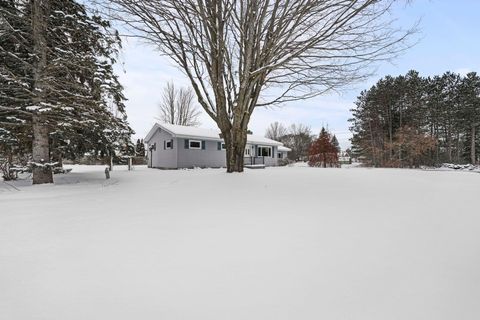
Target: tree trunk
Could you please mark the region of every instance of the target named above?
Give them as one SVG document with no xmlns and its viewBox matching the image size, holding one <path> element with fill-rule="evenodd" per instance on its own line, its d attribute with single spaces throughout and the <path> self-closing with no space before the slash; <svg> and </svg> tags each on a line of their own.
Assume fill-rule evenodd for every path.
<svg viewBox="0 0 480 320">
<path fill-rule="evenodd" d="M 223 133 L 223 135 L 226 147 L 226 157 L 227 171 L 228 173 L 237 172 L 243 172 L 244 168 L 244 155 L 247 138 L 247 134 L 242 130 L 238 129 L 236 130 L 232 128 L 229 132 Z"/>
<path fill-rule="evenodd" d="M 46 87 L 45 82 L 45 76 L 47 61 L 47 46 L 45 37 L 47 30 L 47 12 L 49 5 L 48 0 L 32 0 L 32 28 L 33 52 L 36 57 L 33 66 L 33 87 L 34 95 L 32 101 L 34 106 L 39 108 L 42 102 L 45 102 Z M 48 124 L 44 117 L 34 113 L 33 118 L 33 133 L 32 152 L 34 164 L 33 169 L 33 184 L 53 183 L 53 177 L 52 170 L 50 165 L 44 165 L 49 162 L 49 133 Z"/>
<path fill-rule="evenodd" d="M 113 156 L 110 154 L 107 160 L 109 162 L 107 163 L 109 171 L 112 171 L 113 167 Z"/>
<path fill-rule="evenodd" d="M 476 134 L 475 125 L 472 125 L 471 132 L 471 152 L 470 157 L 471 155 L 471 164 L 475 165 L 476 163 L 476 148 L 475 150 L 476 143 L 475 145 L 476 139 Z"/>
<path fill-rule="evenodd" d="M 53 183 L 53 178 L 52 169 L 49 163 L 49 132 L 48 128 L 38 115 L 33 116 L 33 137 L 32 152 L 34 165 L 33 166 L 33 184 Z"/>
<path fill-rule="evenodd" d="M 452 163 L 452 138 L 448 131 L 446 134 L 447 146 L 447 150 L 448 162 L 451 163 Z"/>
<path fill-rule="evenodd" d="M 63 158 L 62 154 L 58 152 L 54 152 L 53 156 L 52 157 L 53 162 L 55 163 L 54 167 L 57 168 L 63 168 Z"/>
</svg>

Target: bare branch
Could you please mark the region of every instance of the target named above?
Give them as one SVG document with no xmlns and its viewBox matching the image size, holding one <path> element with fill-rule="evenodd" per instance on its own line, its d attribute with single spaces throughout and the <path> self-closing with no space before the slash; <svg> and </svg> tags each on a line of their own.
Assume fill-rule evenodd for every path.
<svg viewBox="0 0 480 320">
<path fill-rule="evenodd" d="M 196 126 L 200 124 L 198 119 L 200 115 L 200 113 L 194 105 L 193 102 L 195 97 L 193 91 L 189 88 L 183 88 L 177 89 L 173 83 L 174 82 L 169 82 L 164 89 L 161 103 L 159 104 L 160 112 L 159 120 L 166 123 L 188 126 Z"/>
<path fill-rule="evenodd" d="M 391 13 L 395 0 L 172 0 L 108 0 L 99 4 L 107 8 L 108 13 L 129 27 L 133 35 L 149 42 L 174 61 L 189 79 L 199 103 L 219 127 L 223 135 L 239 141 L 239 147 L 233 148 L 239 157 L 243 154 L 246 132 L 251 115 L 256 107 L 281 104 L 290 101 L 310 98 L 330 90 L 334 90 L 363 79 L 371 73 L 372 64 L 378 61 L 393 59 L 411 45 L 407 41 L 415 31 L 415 26 L 407 31 L 395 28 Z M 228 154 L 230 149 L 226 140 Z"/>
</svg>

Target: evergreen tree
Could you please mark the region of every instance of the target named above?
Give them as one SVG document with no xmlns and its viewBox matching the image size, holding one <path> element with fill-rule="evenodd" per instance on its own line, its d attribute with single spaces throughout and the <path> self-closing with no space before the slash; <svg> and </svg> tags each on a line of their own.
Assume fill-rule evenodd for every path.
<svg viewBox="0 0 480 320">
<path fill-rule="evenodd" d="M 0 62 L 0 106 L 0 154 L 5 155 L 8 159 L 12 160 L 14 155 L 24 154 L 27 149 L 31 149 L 31 130 L 25 130 L 26 123 L 31 120 L 31 113 L 24 111 L 31 101 L 31 80 L 28 75 L 30 71 L 30 66 L 32 62 L 32 56 L 27 48 L 31 47 L 31 36 L 30 29 L 22 18 L 22 12 L 25 8 L 25 4 L 12 0 L 0 0 Z"/>
<path fill-rule="evenodd" d="M 0 43 L 7 43 L 0 47 L 0 57 L 8 57 L 0 72 L 0 121 L 8 128 L 20 127 L 18 131 L 7 129 L 13 137 L 19 132 L 28 132 L 32 138 L 33 175 L 34 183 L 53 182 L 50 165 L 51 156 L 58 159 L 66 155 L 72 157 L 81 155 L 87 151 L 113 155 L 120 147 L 122 142 L 129 138 L 132 132 L 127 123 L 124 102 L 123 89 L 113 71 L 113 66 L 120 44 L 118 33 L 111 28 L 110 23 L 94 15 L 88 15 L 83 5 L 71 0 L 25 0 L 7 1 L 3 0 L 2 5 L 0 31 Z"/>
<path fill-rule="evenodd" d="M 477 129 L 480 125 L 480 77 L 474 72 L 472 72 L 467 74 L 465 78 L 463 79 L 459 89 L 460 93 L 460 101 L 461 99 L 459 115 L 460 119 L 463 124 L 463 130 L 465 133 L 465 149 L 463 155 L 464 157 L 468 158 L 471 164 L 477 164 L 477 150 L 479 142 Z"/>
<path fill-rule="evenodd" d="M 331 139 L 331 143 L 335 148 L 337 151 L 338 154 L 339 152 L 340 154 L 341 150 L 338 140 L 334 134 Z"/>
<path fill-rule="evenodd" d="M 423 78 L 415 71 L 410 71 L 404 76 L 392 77 L 388 76 L 380 80 L 368 90 L 361 92 L 352 111 L 351 130 L 353 134 L 352 143 L 352 151 L 355 156 L 374 166 L 415 166 L 419 164 L 431 165 L 444 162 L 473 163 L 477 161 L 478 136 L 477 131 L 480 124 L 480 80 L 476 74 L 472 73 L 463 78 L 457 74 L 449 72 L 430 78 Z M 413 142 L 418 145 L 412 149 Z"/>
<path fill-rule="evenodd" d="M 327 166 L 332 167 L 338 166 L 338 154 L 337 149 L 332 142 L 332 138 L 330 134 L 326 129 L 322 127 L 320 134 L 317 140 L 313 142 L 309 149 L 309 160 L 308 162 L 309 166 L 322 167 L 326 168 Z"/>
<path fill-rule="evenodd" d="M 136 148 L 136 154 L 139 156 L 144 157 L 145 155 L 145 147 L 144 140 L 142 139 L 137 139 Z"/>
</svg>

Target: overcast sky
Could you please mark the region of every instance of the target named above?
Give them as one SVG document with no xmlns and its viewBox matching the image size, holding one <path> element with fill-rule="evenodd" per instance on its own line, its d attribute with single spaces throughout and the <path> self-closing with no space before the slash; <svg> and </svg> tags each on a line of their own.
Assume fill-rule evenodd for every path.
<svg viewBox="0 0 480 320">
<path fill-rule="evenodd" d="M 278 121 L 286 125 L 294 123 L 302 123 L 310 126 L 316 135 L 322 126 L 328 126 L 331 132 L 336 134 L 343 148 L 348 147 L 350 135 L 348 119 L 355 100 L 361 90 L 367 89 L 383 76 L 405 74 L 408 70 L 415 69 L 425 76 L 439 74 L 448 71 L 463 73 L 480 70 L 480 45 L 479 41 L 480 21 L 478 14 L 480 10 L 480 1 L 476 0 L 453 1 L 449 0 L 416 0 L 410 5 L 397 8 L 394 13 L 398 24 L 405 27 L 411 26 L 416 20 L 421 19 L 421 26 L 420 42 L 393 63 L 378 63 L 376 75 L 367 81 L 345 89 L 340 93 L 331 94 L 304 101 L 289 103 L 281 107 L 266 109 L 260 108 L 254 111 L 249 127 L 256 135 L 264 135 L 266 129 L 271 122 Z M 136 132 L 135 138 L 143 138 L 155 122 L 154 117 L 159 115 L 158 106 L 163 88 L 167 81 L 172 81 L 179 85 L 188 85 L 186 78 L 167 58 L 161 56 L 150 46 L 131 39 L 124 41 L 124 48 L 120 58 L 122 65 L 117 67 L 127 98 L 127 111 L 130 124 Z M 215 123 L 203 112 L 201 119 L 202 127 L 215 128 Z"/>
</svg>

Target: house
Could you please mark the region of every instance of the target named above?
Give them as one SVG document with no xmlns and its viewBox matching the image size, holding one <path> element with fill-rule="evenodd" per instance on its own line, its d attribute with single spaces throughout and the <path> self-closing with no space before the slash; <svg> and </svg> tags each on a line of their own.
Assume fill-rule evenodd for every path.
<svg viewBox="0 0 480 320">
<path fill-rule="evenodd" d="M 148 147 L 148 166 L 152 168 L 175 169 L 179 168 L 208 167 L 226 167 L 226 154 L 224 141 L 220 136 L 220 132 L 215 130 L 161 123 L 156 123 L 147 135 L 144 140 Z M 245 150 L 245 165 L 276 166 L 279 164 L 279 159 L 284 158 L 290 149 L 286 148 L 279 142 L 261 136 L 247 135 L 247 144 Z"/>
<path fill-rule="evenodd" d="M 286 159 L 287 159 L 288 152 L 292 151 L 291 150 L 291 149 L 282 145 L 278 147 L 278 156 L 279 160 Z"/>
</svg>

